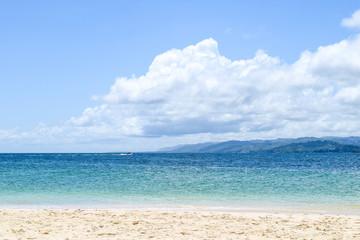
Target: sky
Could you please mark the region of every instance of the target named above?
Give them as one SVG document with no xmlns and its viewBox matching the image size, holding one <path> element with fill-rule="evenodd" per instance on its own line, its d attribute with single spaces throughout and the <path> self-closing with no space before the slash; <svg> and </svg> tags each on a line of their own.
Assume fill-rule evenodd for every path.
<svg viewBox="0 0 360 240">
<path fill-rule="evenodd" d="M 360 19 L 360 0 L 336 1 L 291 1 L 281 0 L 205 1 L 201 0 L 165 1 L 154 0 L 86 1 L 18 1 L 2 0 L 0 7 L 0 152 L 83 152 L 150 151 L 181 144 L 235 140 L 271 139 L 287 137 L 360 136 Z"/>
</svg>

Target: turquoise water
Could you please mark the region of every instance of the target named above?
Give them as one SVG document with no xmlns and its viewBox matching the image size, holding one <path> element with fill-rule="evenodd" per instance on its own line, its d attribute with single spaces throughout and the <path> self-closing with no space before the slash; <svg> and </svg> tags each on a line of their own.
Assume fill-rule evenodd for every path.
<svg viewBox="0 0 360 240">
<path fill-rule="evenodd" d="M 360 211 L 360 154 L 335 153 L 295 154 L 178 154 L 136 153 L 130 156 L 110 154 L 0 154 L 0 208 L 58 207 L 63 208 L 77 207 L 90 208 L 100 207 L 105 208 L 124 208 L 134 206 L 164 206 L 171 207 L 193 205 L 231 208 L 262 207 L 308 208 L 346 209 L 350 211 Z"/>
</svg>

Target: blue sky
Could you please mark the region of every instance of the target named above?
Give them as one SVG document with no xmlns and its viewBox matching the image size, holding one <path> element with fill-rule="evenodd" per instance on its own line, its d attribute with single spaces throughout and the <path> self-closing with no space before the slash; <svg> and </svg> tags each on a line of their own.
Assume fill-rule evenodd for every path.
<svg viewBox="0 0 360 240">
<path fill-rule="evenodd" d="M 330 135 L 346 136 L 360 133 L 360 126 L 355 123 L 360 114 L 351 105 L 356 104 L 360 81 L 357 74 L 355 61 L 360 54 L 357 43 L 358 25 L 348 26 L 342 22 L 360 8 L 360 1 L 289 1 L 0 1 L 0 112 L 0 152 L 27 152 L 130 151 L 151 150 L 176 144 L 237 139 L 296 137 L 311 134 L 315 136 Z M 346 69 L 337 61 L 329 61 L 329 66 L 325 66 L 320 57 L 344 58 L 353 69 Z M 335 106 L 336 113 L 323 112 L 317 108 L 323 105 L 325 100 Z M 268 104 L 272 106 L 287 101 L 288 105 L 282 107 L 288 114 L 276 110 L 262 109 Z M 333 75 L 330 70 L 339 67 L 347 82 L 340 77 L 324 79 L 327 74 Z M 336 114 L 343 116 L 342 122 L 347 127 L 334 123 Z M 300 109 L 299 98 L 307 103 L 311 100 L 314 104 Z M 204 61 L 197 58 L 199 53 L 214 60 Z M 348 41 L 348 47 L 337 46 L 342 41 Z M 288 86 L 282 90 L 270 88 L 276 86 Z M 301 58 L 306 50 L 311 56 Z M 310 69 L 309 62 L 318 69 Z M 270 73 L 276 75 L 264 80 Z M 219 94 L 213 91 L 219 87 Z M 301 83 L 293 82 L 294 77 Z M 181 69 L 174 67 L 183 64 Z M 322 45 L 326 50 L 320 51 Z"/>
</svg>

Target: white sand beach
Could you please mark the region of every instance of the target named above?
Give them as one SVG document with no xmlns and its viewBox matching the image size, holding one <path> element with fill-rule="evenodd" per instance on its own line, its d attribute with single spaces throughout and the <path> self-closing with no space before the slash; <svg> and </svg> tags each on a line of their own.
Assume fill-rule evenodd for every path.
<svg viewBox="0 0 360 240">
<path fill-rule="evenodd" d="M 32 210 L 4 209 L 0 212 L 0 239 L 7 239 L 101 239 L 360 239 L 360 216 L 352 215 L 339 215 L 292 213 L 240 212 L 212 212 L 190 211 L 134 210 Z"/>
</svg>

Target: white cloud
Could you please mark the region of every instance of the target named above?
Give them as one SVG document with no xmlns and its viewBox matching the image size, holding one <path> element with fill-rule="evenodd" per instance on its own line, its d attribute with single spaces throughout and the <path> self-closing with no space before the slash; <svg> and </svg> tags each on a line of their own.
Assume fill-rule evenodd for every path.
<svg viewBox="0 0 360 240">
<path fill-rule="evenodd" d="M 360 28 L 360 9 L 356 11 L 352 14 L 351 18 L 347 18 L 343 19 L 341 25 L 342 23 L 342 26 L 350 28 Z"/>
<path fill-rule="evenodd" d="M 181 50 L 173 49 L 156 57 L 145 75 L 137 77 L 133 76 L 129 78 L 123 77 L 116 79 L 108 94 L 94 98 L 100 101 L 99 106 L 86 109 L 81 116 L 72 118 L 64 123 L 54 126 L 39 125 L 33 132 L 16 135 L 18 139 L 38 139 L 39 143 L 45 141 L 49 144 L 74 144 L 78 147 L 83 143 L 88 146 L 92 144 L 99 149 L 101 145 L 105 149 L 149 150 L 178 143 L 243 139 L 313 136 L 337 135 L 339 136 L 360 135 L 360 111 L 357 106 L 360 102 L 360 37 L 356 36 L 332 45 L 319 47 L 315 52 L 303 52 L 298 61 L 291 65 L 284 63 L 260 50 L 251 59 L 232 61 L 219 53 L 217 42 L 211 38 L 194 45 L 189 46 Z M 0 133 L 8 138 L 9 132 Z"/>
<path fill-rule="evenodd" d="M 354 120 L 354 111 L 348 109 L 348 105 L 358 102 L 358 90 L 360 82 L 360 38 L 356 37 L 332 45 L 321 47 L 314 53 L 308 52 L 303 53 L 298 61 L 292 65 L 287 65 L 259 50 L 253 59 L 232 61 L 220 55 L 216 40 L 208 39 L 182 50 L 173 49 L 156 57 L 144 76 L 129 78 L 118 78 L 107 95 L 102 97 L 103 106 L 85 110 L 81 117 L 71 119 L 72 123 L 83 126 L 106 126 L 105 130 L 116 132 L 121 136 L 132 135 L 144 137 L 177 136 L 187 134 L 211 133 L 216 134 L 235 133 L 242 134 L 247 133 L 261 138 L 265 133 L 274 132 L 273 137 L 288 136 L 335 134 L 349 134 L 360 131 L 360 126 L 357 122 L 348 123 Z M 338 123 L 339 119 L 344 124 Z M 349 129 L 350 124 L 353 128 Z"/>
</svg>

